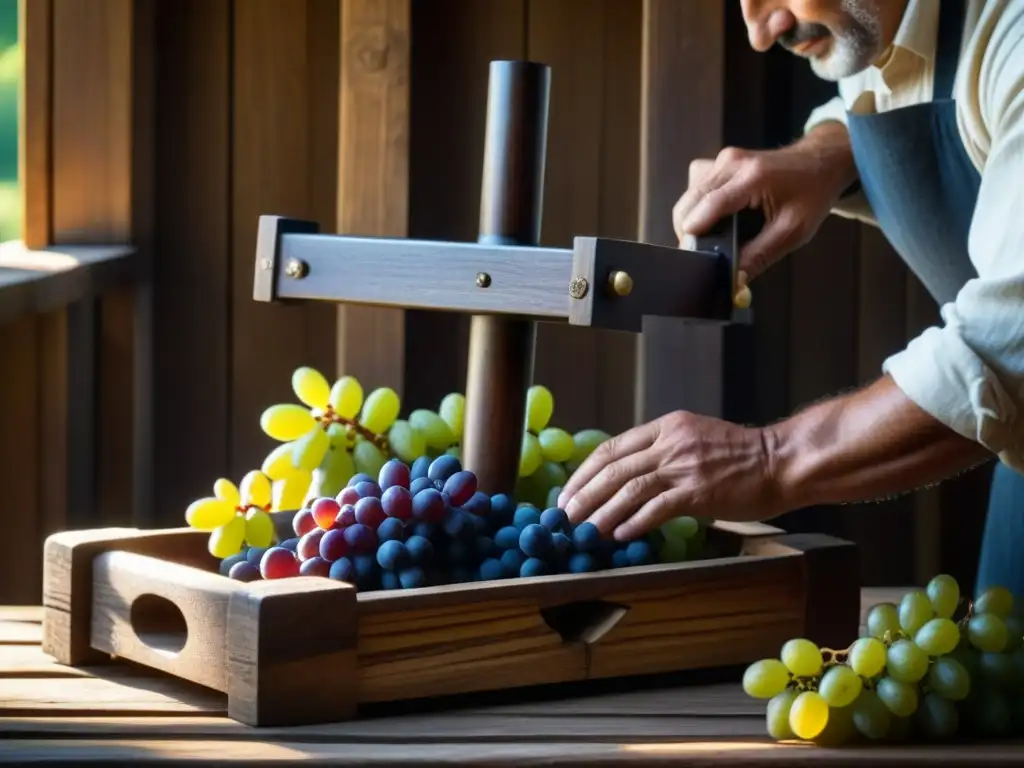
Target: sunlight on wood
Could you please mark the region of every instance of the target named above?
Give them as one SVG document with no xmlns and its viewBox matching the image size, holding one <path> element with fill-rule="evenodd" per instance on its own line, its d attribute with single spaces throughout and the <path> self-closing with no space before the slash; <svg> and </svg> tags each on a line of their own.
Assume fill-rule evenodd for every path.
<svg viewBox="0 0 1024 768">
<path fill-rule="evenodd" d="M 81 263 L 79 258 L 64 252 L 48 250 L 30 250 L 20 239 L 0 243 L 0 267 L 45 272 L 57 272 L 67 270 L 77 266 Z"/>
<path fill-rule="evenodd" d="M 622 751 L 641 754 L 676 755 L 682 756 L 687 754 L 708 753 L 743 752 L 774 750 L 781 748 L 806 747 L 814 745 L 796 741 L 786 742 L 689 742 L 667 743 L 629 744 L 622 746 Z"/>
</svg>

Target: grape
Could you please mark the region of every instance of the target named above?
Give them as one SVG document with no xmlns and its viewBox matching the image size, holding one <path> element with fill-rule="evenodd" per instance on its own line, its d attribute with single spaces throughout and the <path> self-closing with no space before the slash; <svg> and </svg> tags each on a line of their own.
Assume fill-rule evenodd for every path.
<svg viewBox="0 0 1024 768">
<path fill-rule="evenodd" d="M 279 546 L 283 548 L 293 552 L 297 552 L 298 544 L 300 540 L 299 537 L 292 537 L 294 538 L 287 539 L 281 542 Z"/>
<path fill-rule="evenodd" d="M 354 465 L 351 456 L 346 449 L 328 449 L 319 465 L 312 473 L 312 479 L 307 498 L 313 498 L 327 496 L 336 497 L 343 489 L 346 480 L 354 472 Z"/>
<path fill-rule="evenodd" d="M 274 482 L 272 488 L 272 507 L 274 511 L 296 510 L 304 506 L 304 500 L 312 479 L 311 473 L 301 470 L 294 470 L 294 472 L 282 480 Z"/>
<path fill-rule="evenodd" d="M 840 708 L 830 707 L 829 711 L 828 720 L 825 727 L 821 733 L 813 739 L 814 744 L 821 747 L 839 747 L 847 745 L 856 738 L 857 733 L 853 721 L 853 705 Z"/>
<path fill-rule="evenodd" d="M 575 553 L 569 557 L 567 568 L 568 572 L 576 574 L 592 572 L 598 570 L 598 565 L 593 555 L 586 553 Z"/>
<path fill-rule="evenodd" d="M 562 485 L 551 487 L 545 500 L 545 508 L 557 507 L 559 497 L 563 489 Z"/>
<path fill-rule="evenodd" d="M 242 562 L 247 562 L 247 552 L 241 552 L 223 559 L 219 565 L 219 573 L 224 576 L 228 576 L 232 567 L 237 563 Z"/>
<path fill-rule="evenodd" d="M 464 534 L 468 528 L 470 531 L 472 523 L 469 520 L 469 516 L 463 514 L 460 510 L 455 509 L 451 509 L 446 511 L 442 525 L 445 532 L 450 536 L 454 538 Z"/>
<path fill-rule="evenodd" d="M 363 404 L 359 420 L 360 424 L 366 429 L 375 434 L 385 434 L 396 420 L 400 410 L 400 401 L 396 392 L 392 388 L 383 387 L 374 390 L 366 398 Z"/>
<path fill-rule="evenodd" d="M 770 699 L 776 697 L 786 689 L 790 679 L 789 671 L 783 663 L 776 659 L 765 659 L 751 664 L 744 672 L 742 684 L 744 692 L 755 699 Z"/>
<path fill-rule="evenodd" d="M 261 560 L 263 555 L 270 547 L 252 547 L 244 552 L 244 559 L 251 564 L 258 566 Z"/>
<path fill-rule="evenodd" d="M 357 490 L 352 484 L 343 489 L 337 494 L 336 499 L 340 505 L 354 505 L 361 497 Z"/>
<path fill-rule="evenodd" d="M 480 563 L 479 574 L 480 580 L 485 581 L 499 580 L 505 577 L 505 572 L 500 560 L 493 558 L 487 558 Z"/>
<path fill-rule="evenodd" d="M 1001 619 L 1010 616 L 1013 610 L 1013 595 L 1006 587 L 994 586 L 985 590 L 975 599 L 973 607 L 975 614 L 992 614 Z"/>
<path fill-rule="evenodd" d="M 355 515 L 356 521 L 375 530 L 387 517 L 384 511 L 382 503 L 379 498 L 372 496 L 366 496 L 358 501 L 355 506 Z"/>
<path fill-rule="evenodd" d="M 396 420 L 392 425 L 388 433 L 388 442 L 393 453 L 402 461 L 410 463 L 426 452 L 427 446 L 424 436 L 405 420 Z"/>
<path fill-rule="evenodd" d="M 796 737 L 789 723 L 789 718 L 792 705 L 799 693 L 796 689 L 788 689 L 773 697 L 768 703 L 766 713 L 766 725 L 768 733 L 772 738 L 779 740 L 790 740 Z"/>
<path fill-rule="evenodd" d="M 527 429 L 534 433 L 538 433 L 546 427 L 553 413 L 554 401 L 551 393 L 545 386 L 535 385 L 529 388 L 527 392 L 526 407 Z"/>
<path fill-rule="evenodd" d="M 899 620 L 901 628 L 907 635 L 912 636 L 926 623 L 934 617 L 934 611 L 926 593 L 920 590 L 913 590 L 904 596 L 899 607 Z"/>
<path fill-rule="evenodd" d="M 873 740 L 879 740 L 885 738 L 889 732 L 893 718 L 890 712 L 874 691 L 864 690 L 857 698 L 852 705 L 853 722 L 857 731 L 867 738 Z"/>
<path fill-rule="evenodd" d="M 275 534 L 273 519 L 266 512 L 256 507 L 251 507 L 246 514 L 245 522 L 246 528 L 245 539 L 251 546 L 266 547 L 273 542 Z"/>
<path fill-rule="evenodd" d="M 1008 632 L 1006 626 L 997 615 L 984 613 L 973 616 L 967 624 L 967 633 L 970 643 L 976 648 L 984 652 L 997 653 L 1003 651 L 1008 642 Z"/>
<path fill-rule="evenodd" d="M 1011 711 L 1007 698 L 1001 693 L 990 686 L 980 685 L 975 688 L 962 704 L 965 718 L 973 731 L 988 736 L 1000 736 L 1006 733 L 1010 725 Z"/>
<path fill-rule="evenodd" d="M 293 468 L 311 471 L 318 467 L 330 448 L 330 441 L 325 431 L 318 425 L 313 427 L 310 431 L 295 441 L 292 454 Z"/>
<path fill-rule="evenodd" d="M 357 523 L 346 528 L 343 533 L 345 540 L 349 545 L 353 552 L 360 553 L 370 553 L 377 549 L 378 543 L 378 538 L 375 530 L 364 524 Z"/>
<path fill-rule="evenodd" d="M 627 553 L 625 549 L 617 549 L 613 554 L 611 564 L 613 568 L 618 568 L 629 567 L 630 564 Z"/>
<path fill-rule="evenodd" d="M 380 545 L 376 555 L 378 564 L 384 569 L 394 571 L 398 570 L 405 566 L 409 560 L 409 553 L 403 542 L 397 541 L 386 541 Z"/>
<path fill-rule="evenodd" d="M 378 475 L 380 470 L 385 462 L 385 458 L 378 448 L 372 443 L 363 439 L 358 439 L 353 449 L 352 454 L 355 468 L 361 473 L 374 477 Z"/>
<path fill-rule="evenodd" d="M 661 531 L 667 541 L 680 541 L 684 542 L 694 537 L 699 532 L 699 524 L 695 518 L 688 516 L 683 516 L 671 519 L 661 526 Z"/>
<path fill-rule="evenodd" d="M 875 691 L 879 698 L 892 714 L 901 717 L 908 717 L 916 712 L 918 705 L 918 698 L 916 686 L 896 680 L 891 677 L 884 677 L 876 683 Z"/>
<path fill-rule="evenodd" d="M 384 514 L 391 518 L 396 518 L 403 521 L 411 519 L 413 513 L 412 500 L 412 496 L 406 488 L 398 485 L 394 485 L 385 490 L 381 500 L 381 504 Z"/>
<path fill-rule="evenodd" d="M 818 690 L 823 699 L 832 707 L 840 708 L 845 707 L 852 703 L 860 693 L 863 687 L 860 677 L 847 666 L 837 665 L 828 669 L 821 678 Z"/>
<path fill-rule="evenodd" d="M 546 575 L 549 571 L 549 567 L 543 560 L 536 558 L 528 558 L 523 563 L 520 570 L 520 576 L 525 578 L 530 577 Z"/>
<path fill-rule="evenodd" d="M 891 603 L 882 603 L 874 606 L 869 610 L 866 620 L 866 625 L 869 636 L 880 640 L 884 640 L 887 632 L 893 635 L 901 631 L 897 606 Z"/>
<path fill-rule="evenodd" d="M 348 555 L 353 548 L 346 538 L 346 530 L 334 529 L 324 533 L 319 542 L 319 555 L 325 560 L 332 563 L 337 560 Z"/>
<path fill-rule="evenodd" d="M 1012 651 L 1024 644 L 1024 619 L 1015 615 L 1011 615 L 1003 619 L 1007 629 L 1007 643 L 1003 651 Z"/>
<path fill-rule="evenodd" d="M 353 557 L 352 559 L 355 572 L 355 582 L 358 590 L 363 591 L 369 591 L 375 588 L 380 582 L 380 569 L 375 556 L 372 554 L 361 554 Z"/>
<path fill-rule="evenodd" d="M 537 438 L 529 432 L 523 433 L 519 467 L 519 473 L 520 477 L 527 477 L 533 474 L 541 465 L 544 459 L 540 444 Z"/>
<path fill-rule="evenodd" d="M 437 524 L 421 522 L 415 522 L 410 529 L 413 535 L 422 537 L 429 540 L 433 538 L 437 533 Z"/>
<path fill-rule="evenodd" d="M 927 585 L 926 592 L 935 613 L 939 618 L 948 619 L 952 617 L 959 603 L 960 595 L 959 585 L 953 577 L 945 574 L 934 577 Z"/>
<path fill-rule="evenodd" d="M 447 455 L 443 455 L 433 460 L 428 469 L 427 477 L 433 481 L 443 483 L 450 477 L 456 473 L 462 470 L 461 463 L 457 458 Z"/>
<path fill-rule="evenodd" d="M 958 727 L 958 714 L 955 706 L 948 700 L 934 693 L 928 693 L 922 699 L 915 717 L 915 722 L 922 733 L 928 738 L 937 740 L 951 737 L 956 734 Z"/>
<path fill-rule="evenodd" d="M 293 390 L 297 398 L 311 408 L 325 409 L 330 398 L 331 388 L 327 381 L 319 371 L 309 367 L 300 367 L 293 372 L 291 381 Z"/>
<path fill-rule="evenodd" d="M 237 487 L 229 480 L 225 478 L 218 478 L 215 482 L 213 488 L 214 497 L 222 501 L 235 508 L 241 506 L 241 496 Z"/>
<path fill-rule="evenodd" d="M 521 531 L 530 525 L 540 524 L 540 514 L 534 507 L 521 507 L 515 511 L 513 518 L 513 524 Z"/>
<path fill-rule="evenodd" d="M 948 618 L 936 618 L 929 621 L 917 631 L 914 640 L 919 647 L 929 655 L 934 657 L 943 656 L 953 651 L 957 646 L 960 640 L 960 632 L 956 624 Z"/>
<path fill-rule="evenodd" d="M 421 456 L 414 461 L 410 467 L 410 489 L 412 488 L 411 483 L 422 478 L 427 478 L 427 473 L 432 459 L 428 456 Z"/>
<path fill-rule="evenodd" d="M 293 530 L 297 536 L 301 536 L 316 528 L 317 524 L 309 508 L 303 508 L 296 513 L 292 519 L 292 526 Z"/>
<path fill-rule="evenodd" d="M 359 411 L 363 404 L 363 389 L 358 380 L 353 377 L 345 376 L 335 382 L 330 391 L 328 403 L 339 416 L 346 419 L 353 419 Z"/>
<path fill-rule="evenodd" d="M 476 558 L 479 561 L 489 558 L 499 558 L 503 550 L 496 546 L 491 538 L 484 536 L 478 536 L 474 541 L 474 547 Z"/>
<path fill-rule="evenodd" d="M 576 433 L 573 437 L 574 443 L 574 450 L 572 455 L 566 463 L 566 469 L 573 473 L 590 455 L 600 444 L 610 439 L 610 435 L 600 430 L 588 429 Z"/>
<path fill-rule="evenodd" d="M 505 551 L 501 556 L 500 561 L 506 577 L 512 577 L 519 576 L 522 568 L 527 558 L 518 548 Z"/>
<path fill-rule="evenodd" d="M 539 524 L 553 532 L 563 530 L 569 526 L 569 522 L 565 511 L 557 507 L 553 507 L 544 510 L 539 517 Z"/>
<path fill-rule="evenodd" d="M 423 409 L 413 410 L 409 417 L 409 424 L 422 435 L 427 447 L 437 450 L 444 450 L 457 441 L 452 429 L 442 417 L 431 411 Z"/>
<path fill-rule="evenodd" d="M 244 582 L 250 582 L 262 579 L 262 576 L 259 567 L 246 561 L 241 561 L 233 564 L 227 575 L 234 580 Z"/>
<path fill-rule="evenodd" d="M 297 547 L 296 552 L 300 560 L 303 561 L 319 556 L 320 550 L 320 542 L 326 532 L 325 530 L 317 527 L 303 535 L 300 539 Z"/>
<path fill-rule="evenodd" d="M 602 538 L 600 531 L 593 523 L 587 522 L 582 523 L 573 530 L 573 542 L 579 551 L 584 552 L 591 552 L 596 550 L 601 546 Z"/>
<path fill-rule="evenodd" d="M 353 440 L 354 432 L 347 426 L 337 422 L 332 422 L 327 425 L 326 431 L 330 444 L 333 449 L 341 449 L 347 453 Z"/>
<path fill-rule="evenodd" d="M 354 584 L 355 582 L 355 570 L 352 561 L 348 558 L 341 558 L 330 565 L 329 578 Z"/>
<path fill-rule="evenodd" d="M 346 485 L 346 487 L 354 489 L 360 482 L 374 482 L 374 478 L 363 472 L 359 472 L 351 477 Z"/>
<path fill-rule="evenodd" d="M 460 506 L 469 501 L 476 491 L 477 485 L 477 477 L 471 472 L 463 470 L 450 475 L 445 481 L 443 492 L 449 495 L 452 506 Z"/>
<path fill-rule="evenodd" d="M 294 442 L 285 442 L 275 447 L 264 460 L 261 466 L 261 470 L 270 480 L 283 480 L 295 472 L 292 462 L 292 452 L 294 448 Z M 236 504 L 240 503 L 240 499 Z"/>
<path fill-rule="evenodd" d="M 799 738 L 807 740 L 813 739 L 823 731 L 828 721 L 829 711 L 828 705 L 819 693 L 811 691 L 806 691 L 799 694 L 791 705 L 789 716 L 789 725 L 795 735 Z"/>
<path fill-rule="evenodd" d="M 317 424 L 309 410 L 299 405 L 291 404 L 279 404 L 266 409 L 261 416 L 260 423 L 262 429 L 270 437 L 281 442 L 296 440 L 311 430 Z"/>
<path fill-rule="evenodd" d="M 929 670 L 927 681 L 930 689 L 944 698 L 954 701 L 961 701 L 970 693 L 971 681 L 970 676 L 958 660 L 952 657 L 944 657 L 936 659 Z"/>
<path fill-rule="evenodd" d="M 387 591 L 397 590 L 401 589 L 401 583 L 398 574 L 392 571 L 383 571 L 380 575 L 380 589 Z"/>
<path fill-rule="evenodd" d="M 316 557 L 303 561 L 300 565 L 299 570 L 299 574 L 305 576 L 311 576 L 328 577 L 331 567 L 331 563 L 320 557 Z"/>
<path fill-rule="evenodd" d="M 573 437 L 562 429 L 548 427 L 538 433 L 538 441 L 546 461 L 562 463 L 570 459 L 575 448 Z"/>
<path fill-rule="evenodd" d="M 451 393 L 443 398 L 439 406 L 438 412 L 441 417 L 448 425 L 451 430 L 456 441 L 461 440 L 463 435 L 465 404 L 465 397 L 458 393 Z"/>
<path fill-rule="evenodd" d="M 377 531 L 378 539 L 381 543 L 392 540 L 401 541 L 404 536 L 404 524 L 400 519 L 394 518 L 387 518 L 378 526 Z"/>
<path fill-rule="evenodd" d="M 311 506 L 311 511 L 313 518 L 318 526 L 325 530 L 332 528 L 340 511 L 340 506 L 335 498 L 324 497 L 316 500 Z"/>
<path fill-rule="evenodd" d="M 244 476 L 239 486 L 239 492 L 242 502 L 241 506 L 252 506 L 265 507 L 270 504 L 272 495 L 271 480 L 258 470 L 252 470 Z"/>
<path fill-rule="evenodd" d="M 887 654 L 887 669 L 889 676 L 899 681 L 909 683 L 917 683 L 927 674 L 929 661 L 926 653 L 910 640 L 901 639 L 889 647 Z"/>
<path fill-rule="evenodd" d="M 242 546 L 246 531 L 246 523 L 245 518 L 236 514 L 229 522 L 214 529 L 210 536 L 208 547 L 210 554 L 219 559 L 223 559 L 238 553 Z"/>
<path fill-rule="evenodd" d="M 230 523 L 238 514 L 237 508 L 217 498 L 208 497 L 192 502 L 186 510 L 185 517 L 187 524 L 194 529 L 202 531 L 212 531 Z"/>
<path fill-rule="evenodd" d="M 412 512 L 413 518 L 419 521 L 433 523 L 439 523 L 444 519 L 446 507 L 444 500 L 440 492 L 433 488 L 429 488 L 414 495 L 412 501 Z"/>
<path fill-rule="evenodd" d="M 979 674 L 986 682 L 990 686 L 995 689 L 1011 692 L 1021 684 L 1020 673 L 1014 654 L 1006 653 L 981 653 L 979 660 Z"/>
<path fill-rule="evenodd" d="M 416 566 L 404 569 L 399 572 L 399 579 L 403 589 L 410 589 L 419 588 L 425 586 L 427 582 L 425 573 L 423 569 Z"/>
<path fill-rule="evenodd" d="M 373 480 L 363 480 L 355 485 L 354 489 L 361 499 L 366 498 L 373 498 L 380 499 L 382 495 L 381 487 Z"/>
<path fill-rule="evenodd" d="M 475 548 L 471 548 L 468 542 L 458 539 L 451 542 L 447 549 L 447 557 L 449 564 L 461 565 L 473 563 L 474 558 Z"/>
<path fill-rule="evenodd" d="M 851 647 L 848 657 L 849 664 L 855 673 L 865 678 L 873 678 L 883 670 L 886 662 L 886 648 L 882 642 L 872 637 L 858 639 Z"/>
<path fill-rule="evenodd" d="M 513 524 L 514 516 L 516 511 L 514 502 L 507 494 L 496 494 L 490 498 L 491 506 L 490 515 L 496 526 L 500 527 Z"/>
<path fill-rule="evenodd" d="M 680 540 L 666 539 L 659 552 L 660 560 L 665 563 L 680 563 L 686 561 L 689 553 L 689 543 L 685 540 Z"/>
<path fill-rule="evenodd" d="M 653 548 L 649 542 L 644 540 L 637 540 L 629 543 L 626 549 L 627 558 L 630 564 L 634 566 L 652 564 L 658 561 Z"/>
<path fill-rule="evenodd" d="M 818 675 L 821 671 L 823 664 L 822 656 L 817 646 L 809 640 L 803 639 L 793 639 L 788 641 L 783 645 L 780 656 L 782 661 L 794 676 L 801 677 L 810 677 Z"/>
<path fill-rule="evenodd" d="M 489 517 L 491 513 L 491 500 L 489 496 L 481 491 L 476 491 L 467 503 L 462 505 L 462 509 L 466 512 L 479 517 Z"/>
<path fill-rule="evenodd" d="M 336 525 L 343 527 L 351 526 L 357 522 L 354 505 L 350 504 L 345 504 L 340 509 L 336 521 Z"/>
<path fill-rule="evenodd" d="M 433 481 L 426 477 L 422 477 L 411 481 L 410 486 L 410 493 L 414 496 L 423 491 L 429 489 L 436 490 Z"/>
<path fill-rule="evenodd" d="M 430 563 L 434 555 L 434 548 L 429 539 L 419 535 L 414 535 L 409 537 L 406 543 L 406 547 L 408 551 L 410 560 L 415 565 L 424 566 Z"/>
<path fill-rule="evenodd" d="M 294 553 L 282 547 L 272 547 L 265 552 L 260 563 L 260 570 L 264 579 L 274 579 L 291 577 L 299 575 L 299 562 Z"/>
<path fill-rule="evenodd" d="M 553 543 L 551 533 L 548 529 L 538 524 L 531 524 L 524 528 L 519 539 L 519 546 L 528 557 L 542 559 L 551 551 Z"/>
<path fill-rule="evenodd" d="M 378 476 L 378 486 L 383 492 L 394 486 L 408 489 L 411 479 L 411 475 L 409 467 L 401 461 L 392 459 L 384 464 Z"/>
</svg>

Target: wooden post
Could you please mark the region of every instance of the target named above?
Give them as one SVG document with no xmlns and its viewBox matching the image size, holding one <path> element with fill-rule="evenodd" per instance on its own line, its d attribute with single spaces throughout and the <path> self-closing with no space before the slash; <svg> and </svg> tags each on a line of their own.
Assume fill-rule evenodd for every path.
<svg viewBox="0 0 1024 768">
<path fill-rule="evenodd" d="M 491 63 L 481 199 L 479 243 L 538 245 L 540 237 L 547 134 L 550 69 L 545 65 L 529 62 L 496 62 Z M 475 316 L 471 319 L 463 455 L 465 466 L 477 474 L 480 486 L 490 493 L 513 492 L 517 478 L 525 408 L 525 396 L 532 379 L 535 327 L 533 321 L 489 316 Z"/>
</svg>

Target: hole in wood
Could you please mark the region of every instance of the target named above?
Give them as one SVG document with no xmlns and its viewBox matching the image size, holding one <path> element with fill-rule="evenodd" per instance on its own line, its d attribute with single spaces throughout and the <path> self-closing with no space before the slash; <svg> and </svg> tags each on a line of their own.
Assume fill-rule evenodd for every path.
<svg viewBox="0 0 1024 768">
<path fill-rule="evenodd" d="M 573 642 L 595 643 L 615 626 L 630 611 L 627 606 L 599 601 L 588 601 L 542 609 L 541 613 L 545 622 L 566 641 Z"/>
<path fill-rule="evenodd" d="M 184 615 L 171 601 L 153 594 L 145 594 L 138 597 L 132 604 L 130 614 L 131 626 L 138 639 L 151 649 L 168 657 L 173 657 L 180 653 L 185 646 L 188 635 L 188 628 Z"/>
</svg>

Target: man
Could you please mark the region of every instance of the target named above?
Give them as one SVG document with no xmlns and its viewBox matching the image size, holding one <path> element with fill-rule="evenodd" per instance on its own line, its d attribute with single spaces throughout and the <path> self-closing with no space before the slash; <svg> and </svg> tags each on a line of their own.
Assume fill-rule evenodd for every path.
<svg viewBox="0 0 1024 768">
<path fill-rule="evenodd" d="M 700 234 L 722 218 L 748 207 L 763 209 L 767 224 L 741 252 L 741 268 L 749 280 L 810 239 L 831 210 L 877 224 L 942 307 L 943 326 L 929 329 L 884 363 L 882 378 L 860 391 L 816 404 L 780 423 L 765 428 L 748 428 L 688 413 L 674 413 L 624 433 L 602 446 L 569 480 L 559 500 L 575 523 L 587 519 L 615 538 L 630 539 L 676 515 L 691 514 L 730 520 L 762 520 L 805 506 L 877 499 L 935 483 L 998 455 L 985 533 L 979 587 L 1000 583 L 1024 595 L 1024 499 L 1024 357 L 1024 0 L 741 0 L 751 43 L 760 52 L 776 43 L 809 60 L 817 76 L 839 82 L 839 96 L 813 113 L 802 138 L 787 148 L 757 152 L 726 149 L 713 161 L 696 161 L 691 168 L 691 185 L 672 211 L 679 240 Z"/>
</svg>

